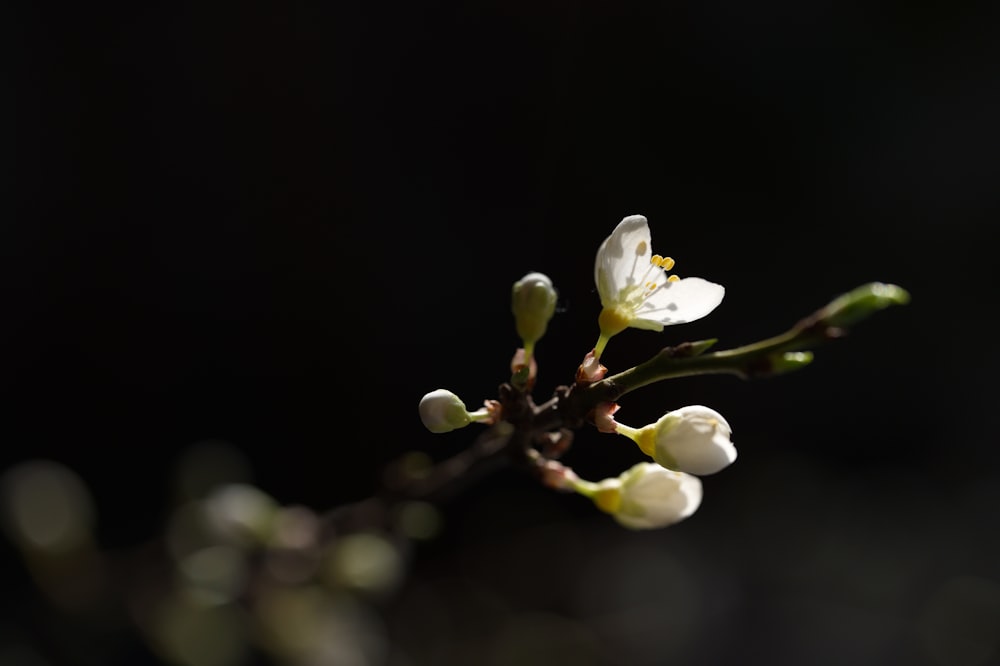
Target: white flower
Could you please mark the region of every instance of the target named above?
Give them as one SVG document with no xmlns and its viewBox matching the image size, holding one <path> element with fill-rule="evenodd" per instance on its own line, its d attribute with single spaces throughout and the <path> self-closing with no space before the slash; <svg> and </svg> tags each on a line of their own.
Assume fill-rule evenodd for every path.
<svg viewBox="0 0 1000 666">
<path fill-rule="evenodd" d="M 610 514 L 623 526 L 633 529 L 650 529 L 668 526 L 686 518 L 696 511 L 702 501 L 702 486 L 699 478 L 684 473 L 666 469 L 654 463 L 639 463 L 623 473 L 617 478 L 609 479 L 582 489 L 583 494 L 588 494 L 600 509 Z"/>
<path fill-rule="evenodd" d="M 666 275 L 674 266 L 674 259 L 652 254 L 650 233 L 646 218 L 641 215 L 633 215 L 624 218 L 598 249 L 595 264 L 595 280 L 603 308 L 599 318 L 601 333 L 594 355 L 599 358 L 609 338 L 628 327 L 660 331 L 666 326 L 690 322 L 706 316 L 721 303 L 725 291 L 722 286 L 699 278 L 680 279 L 675 275 Z"/>
<path fill-rule="evenodd" d="M 664 467 L 698 475 L 709 475 L 719 471 L 735 461 L 737 453 L 731 441 L 732 429 L 722 415 L 708 407 L 692 405 L 667 413 L 656 422 L 637 430 L 617 423 L 617 432 L 629 437 L 639 445 L 640 449 Z"/>
<path fill-rule="evenodd" d="M 435 433 L 443 433 L 464 427 L 473 421 L 483 421 L 488 422 L 492 417 L 487 408 L 482 409 L 475 412 L 468 412 L 464 403 L 456 394 L 444 389 L 438 389 L 425 395 L 419 403 L 419 412 L 421 420 L 427 429 Z"/>
</svg>

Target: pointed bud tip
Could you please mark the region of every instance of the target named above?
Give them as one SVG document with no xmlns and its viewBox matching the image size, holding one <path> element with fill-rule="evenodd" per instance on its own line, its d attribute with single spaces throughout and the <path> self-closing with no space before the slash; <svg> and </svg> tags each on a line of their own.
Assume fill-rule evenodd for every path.
<svg viewBox="0 0 1000 666">
<path fill-rule="evenodd" d="M 909 303 L 911 297 L 908 291 L 897 285 L 889 283 L 872 282 L 858 289 L 865 289 L 880 301 L 885 306 L 896 304 L 901 305 Z"/>
<path fill-rule="evenodd" d="M 706 352 L 718 342 L 717 337 L 705 340 L 697 341 L 690 343 L 692 348 L 691 353 L 692 356 L 698 356 Z"/>
<path fill-rule="evenodd" d="M 877 282 L 872 282 L 860 286 L 834 299 L 822 312 L 822 317 L 827 326 L 836 327 L 842 327 L 849 326 L 879 310 L 884 309 L 892 305 L 904 305 L 910 301 L 910 294 L 899 285 Z"/>
</svg>

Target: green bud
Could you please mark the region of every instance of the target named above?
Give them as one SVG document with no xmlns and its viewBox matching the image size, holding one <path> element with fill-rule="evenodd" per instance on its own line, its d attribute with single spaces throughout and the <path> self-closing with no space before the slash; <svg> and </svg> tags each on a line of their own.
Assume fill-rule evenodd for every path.
<svg viewBox="0 0 1000 666">
<path fill-rule="evenodd" d="M 703 340 L 689 343 L 690 347 L 686 355 L 691 356 L 698 356 L 706 352 L 718 342 L 717 338 Z"/>
<path fill-rule="evenodd" d="M 812 352 L 806 351 L 800 352 L 787 352 L 770 356 L 771 366 L 771 372 L 774 374 L 780 374 L 797 370 L 811 363 L 814 356 Z"/>
<path fill-rule="evenodd" d="M 899 305 L 908 303 L 910 299 L 909 293 L 897 285 L 873 282 L 861 286 L 840 296 L 827 305 L 820 313 L 822 319 L 828 326 L 837 327 L 848 327 L 872 314 L 877 311 L 893 305 Z"/>
<path fill-rule="evenodd" d="M 524 344 L 526 350 L 533 348 L 535 342 L 543 337 L 549 321 L 554 314 L 557 297 L 557 293 L 548 277 L 541 273 L 533 272 L 526 275 L 512 286 L 512 309 L 515 319 L 517 332 Z"/>
</svg>

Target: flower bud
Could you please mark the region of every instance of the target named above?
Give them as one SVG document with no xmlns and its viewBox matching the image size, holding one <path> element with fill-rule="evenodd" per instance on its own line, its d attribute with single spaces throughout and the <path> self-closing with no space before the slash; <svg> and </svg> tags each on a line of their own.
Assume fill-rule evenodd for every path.
<svg viewBox="0 0 1000 666">
<path fill-rule="evenodd" d="M 456 394 L 444 389 L 437 389 L 425 395 L 419 403 L 419 411 L 420 417 L 425 427 L 433 433 L 443 433 L 464 427 L 470 423 L 472 419 L 464 403 Z"/>
<path fill-rule="evenodd" d="M 666 468 L 699 475 L 714 474 L 730 464 L 737 458 L 737 452 L 730 439 L 731 429 L 727 421 L 718 412 L 703 406 L 695 405 L 686 407 L 667 413 L 655 423 L 636 430 L 618 423 L 618 432 L 632 438 L 639 446 L 642 451 Z"/>
<path fill-rule="evenodd" d="M 553 316 L 557 299 L 557 293 L 548 277 L 541 273 L 533 272 L 526 275 L 512 286 L 512 311 L 514 315 L 517 332 L 524 344 L 525 349 L 529 356 L 535 342 L 543 337 L 549 321 Z"/>
<path fill-rule="evenodd" d="M 770 372 L 773 374 L 780 374 L 789 372 L 800 369 L 811 363 L 815 355 L 810 351 L 801 351 L 799 352 L 784 352 L 771 355 L 768 359 L 770 366 Z"/>
<path fill-rule="evenodd" d="M 698 478 L 684 473 L 666 469 L 654 463 L 639 463 L 615 478 L 608 479 L 583 489 L 600 509 L 610 514 L 623 526 L 633 529 L 650 529 L 668 526 L 686 518 L 696 511 L 702 501 L 702 485 Z"/>
<path fill-rule="evenodd" d="M 897 285 L 873 282 L 861 286 L 836 298 L 819 312 L 825 325 L 839 328 L 849 326 L 877 311 L 893 305 L 907 304 L 911 298 L 907 291 Z"/>
</svg>

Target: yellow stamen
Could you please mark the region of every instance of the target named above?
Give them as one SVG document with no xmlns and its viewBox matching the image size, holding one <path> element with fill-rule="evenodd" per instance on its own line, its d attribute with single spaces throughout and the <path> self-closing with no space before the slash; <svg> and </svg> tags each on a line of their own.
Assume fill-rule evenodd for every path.
<svg viewBox="0 0 1000 666">
<path fill-rule="evenodd" d="M 659 265 L 666 270 L 670 270 L 675 266 L 675 261 L 670 257 L 663 257 L 658 264 Z"/>
<path fill-rule="evenodd" d="M 651 256 L 650 263 L 657 266 L 662 266 L 663 257 L 657 254 Z"/>
<path fill-rule="evenodd" d="M 666 279 L 670 282 L 677 282 L 681 279 L 676 275 L 671 275 Z"/>
</svg>

